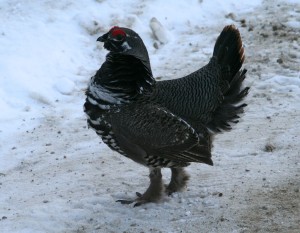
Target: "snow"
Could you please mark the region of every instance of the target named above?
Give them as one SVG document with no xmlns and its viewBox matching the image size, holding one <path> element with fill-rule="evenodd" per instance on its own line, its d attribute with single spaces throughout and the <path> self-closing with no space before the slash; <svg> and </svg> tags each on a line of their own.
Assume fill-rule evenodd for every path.
<svg viewBox="0 0 300 233">
<path fill-rule="evenodd" d="M 293 0 L 283 1 L 255 0 L 239 2 L 232 0 L 151 1 L 125 0 L 80 0 L 44 1 L 1 0 L 0 5 L 0 109 L 0 233 L 17 232 L 27 233 L 44 232 L 246 232 L 298 232 L 300 211 L 299 174 L 300 90 L 299 1 Z M 148 49 L 154 74 L 159 79 L 169 79 L 183 76 L 201 67 L 210 59 L 215 39 L 226 24 L 234 24 L 239 28 L 245 45 L 246 55 L 245 67 L 249 70 L 246 83 L 251 86 L 246 113 L 233 131 L 216 136 L 213 152 L 214 168 L 196 163 L 187 168 L 191 178 L 186 191 L 166 198 L 160 203 L 147 205 L 136 208 L 119 204 L 116 200 L 134 196 L 136 191 L 142 192 L 148 184 L 148 169 L 137 164 L 108 149 L 86 124 L 86 117 L 83 113 L 84 93 L 90 78 L 104 61 L 107 52 L 96 39 L 115 25 L 132 28 L 142 37 Z M 161 31 L 156 35 L 150 25 L 153 18 Z M 170 174 L 166 168 L 163 178 L 168 181 Z"/>
</svg>

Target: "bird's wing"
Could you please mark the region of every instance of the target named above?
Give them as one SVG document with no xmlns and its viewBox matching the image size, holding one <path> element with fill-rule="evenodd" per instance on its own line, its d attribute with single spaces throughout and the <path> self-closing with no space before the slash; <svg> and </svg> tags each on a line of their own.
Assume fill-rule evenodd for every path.
<svg viewBox="0 0 300 233">
<path fill-rule="evenodd" d="M 200 134 L 195 131 L 189 124 L 166 109 L 153 105 L 147 104 L 139 107 L 123 109 L 113 121 L 112 127 L 113 127 L 116 134 L 119 134 L 129 142 L 135 145 L 137 145 L 145 151 L 147 155 L 153 155 L 180 163 L 195 162 L 201 162 L 211 164 L 210 156 L 211 158 L 210 149 L 207 140 Z"/>
</svg>

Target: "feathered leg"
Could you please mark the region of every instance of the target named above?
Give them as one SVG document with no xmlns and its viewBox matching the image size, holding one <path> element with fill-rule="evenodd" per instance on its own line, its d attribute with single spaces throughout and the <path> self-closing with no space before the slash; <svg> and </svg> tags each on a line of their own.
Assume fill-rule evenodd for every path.
<svg viewBox="0 0 300 233">
<path fill-rule="evenodd" d="M 163 194 L 164 186 L 163 186 L 161 170 L 160 168 L 150 168 L 150 172 L 149 176 L 150 180 L 150 184 L 148 188 L 144 194 L 142 194 L 138 192 L 135 194 L 139 197 L 136 199 L 131 201 L 125 200 L 119 200 L 117 201 L 123 204 L 130 204 L 134 202 L 136 202 L 133 207 L 139 206 L 146 203 L 152 202 L 156 202 L 160 200 Z"/>
<path fill-rule="evenodd" d="M 166 192 L 169 196 L 170 195 L 175 192 L 181 191 L 186 185 L 189 179 L 189 175 L 185 172 L 184 168 L 171 168 L 172 175 L 171 176 L 171 180 L 169 184 L 166 188 Z"/>
</svg>

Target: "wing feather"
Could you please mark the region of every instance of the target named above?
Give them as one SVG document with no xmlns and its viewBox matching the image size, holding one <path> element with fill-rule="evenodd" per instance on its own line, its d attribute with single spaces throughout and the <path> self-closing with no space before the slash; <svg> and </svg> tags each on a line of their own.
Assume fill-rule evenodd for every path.
<svg viewBox="0 0 300 233">
<path fill-rule="evenodd" d="M 207 141 L 203 136 L 198 134 L 188 123 L 168 110 L 154 105 L 147 104 L 137 107 L 131 107 L 123 108 L 122 111 L 111 118 L 113 130 L 116 134 L 122 135 L 122 138 L 126 138 L 126 142 L 131 144 L 138 145 L 147 155 L 151 155 L 169 160 L 175 163 L 201 162 L 209 164 L 212 164 L 211 159 L 210 148 Z"/>
</svg>

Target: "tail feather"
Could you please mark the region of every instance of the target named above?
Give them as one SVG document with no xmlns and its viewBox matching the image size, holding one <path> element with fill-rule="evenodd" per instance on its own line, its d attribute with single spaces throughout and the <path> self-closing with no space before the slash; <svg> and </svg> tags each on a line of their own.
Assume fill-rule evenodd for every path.
<svg viewBox="0 0 300 233">
<path fill-rule="evenodd" d="M 224 102 L 230 103 L 233 104 L 237 103 L 243 99 L 248 93 L 249 87 L 244 88 L 241 92 L 241 90 L 243 82 L 246 77 L 247 70 L 245 69 L 241 70 L 243 71 L 238 71 L 234 77 L 229 85 L 228 89 L 223 91 L 224 97 L 225 97 Z"/>
<path fill-rule="evenodd" d="M 223 30 L 219 36 L 215 44 L 213 55 L 217 60 L 221 67 L 228 70 L 230 75 L 225 75 L 224 79 L 230 83 L 238 71 L 240 70 L 245 59 L 244 50 L 241 37 L 239 32 L 237 28 L 233 25 L 227 25 Z"/>
<path fill-rule="evenodd" d="M 243 80 L 245 79 L 247 70 L 243 70 L 238 72 L 232 81 L 228 89 L 224 94 L 224 98 L 222 104 L 214 111 L 213 116 L 211 122 L 208 123 L 207 127 L 214 132 L 220 132 L 223 130 L 231 130 L 231 123 L 238 123 L 239 115 L 243 113 L 244 109 L 247 105 L 246 103 L 239 104 L 244 98 L 248 93 L 250 88 L 248 87 L 243 89 L 241 88 Z"/>
<path fill-rule="evenodd" d="M 217 40 L 214 49 L 213 55 L 217 60 L 218 64 L 221 66 L 222 70 L 221 91 L 222 90 L 224 98 L 221 105 L 215 110 L 213 114 L 212 119 L 207 125 L 208 128 L 214 132 L 220 132 L 223 130 L 231 130 L 231 123 L 238 123 L 239 115 L 244 112 L 244 108 L 248 104 L 239 104 L 249 92 L 249 87 L 243 88 L 242 87 L 243 82 L 246 77 L 247 69 L 240 70 L 242 66 L 245 59 L 244 49 L 242 43 L 239 31 L 235 26 L 229 25 L 224 28 Z"/>
</svg>

